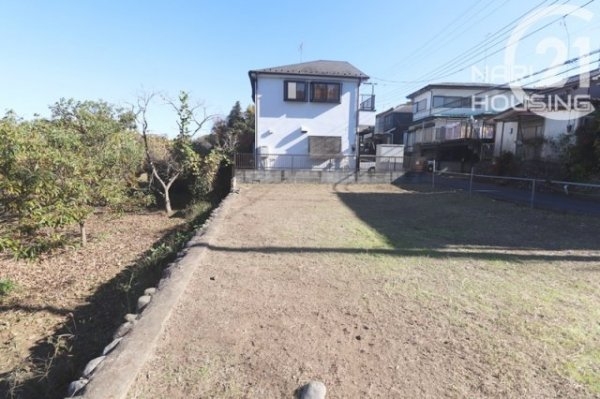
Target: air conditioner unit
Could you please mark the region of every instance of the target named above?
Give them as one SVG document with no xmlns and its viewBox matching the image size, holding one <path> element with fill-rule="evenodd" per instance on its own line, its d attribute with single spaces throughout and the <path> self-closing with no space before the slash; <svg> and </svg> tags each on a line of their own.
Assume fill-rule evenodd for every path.
<svg viewBox="0 0 600 399">
<path fill-rule="evenodd" d="M 257 148 L 257 155 L 261 157 L 262 158 L 267 158 L 269 155 L 269 147 L 267 146 L 261 146 Z"/>
</svg>

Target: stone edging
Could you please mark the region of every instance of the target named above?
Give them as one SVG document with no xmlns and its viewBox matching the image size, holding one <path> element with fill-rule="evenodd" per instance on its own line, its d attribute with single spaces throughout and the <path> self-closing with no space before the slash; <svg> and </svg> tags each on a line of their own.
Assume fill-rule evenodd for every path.
<svg viewBox="0 0 600 399">
<path fill-rule="evenodd" d="M 137 314 L 129 314 L 125 316 L 125 321 L 117 330 L 113 336 L 114 340 L 104 348 L 102 355 L 91 360 L 87 364 L 80 379 L 70 382 L 67 397 L 95 399 L 124 399 L 140 371 L 157 346 L 157 341 L 187 286 L 194 272 L 199 266 L 207 250 L 207 245 L 216 233 L 219 224 L 215 222 L 228 206 L 236 190 L 232 187 L 232 191 L 211 214 L 195 235 L 178 254 L 178 258 L 165 269 L 157 288 L 147 288 L 137 302 Z"/>
</svg>

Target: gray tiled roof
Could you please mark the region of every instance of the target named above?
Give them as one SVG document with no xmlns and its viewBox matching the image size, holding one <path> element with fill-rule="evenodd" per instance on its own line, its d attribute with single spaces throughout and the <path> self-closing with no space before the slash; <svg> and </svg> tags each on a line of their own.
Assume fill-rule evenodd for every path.
<svg viewBox="0 0 600 399">
<path fill-rule="evenodd" d="M 433 88 L 444 88 L 465 89 L 488 90 L 497 89 L 506 90 L 510 90 L 510 87 L 507 85 L 502 85 L 486 83 L 460 82 L 444 82 L 438 83 L 429 84 L 412 93 L 406 96 L 407 98 L 412 99 L 421 94 Z"/>
<path fill-rule="evenodd" d="M 256 73 L 275 74 L 289 74 L 298 75 L 321 76 L 347 77 L 354 78 L 359 78 L 363 80 L 367 80 L 370 77 L 351 64 L 345 61 L 318 60 L 318 61 L 305 62 L 301 63 L 268 68 L 254 70 L 250 70 L 250 74 Z"/>
<path fill-rule="evenodd" d="M 406 103 L 397 106 L 393 108 L 393 112 L 399 112 L 408 113 L 412 113 L 413 111 L 413 104 L 411 103 Z"/>
</svg>

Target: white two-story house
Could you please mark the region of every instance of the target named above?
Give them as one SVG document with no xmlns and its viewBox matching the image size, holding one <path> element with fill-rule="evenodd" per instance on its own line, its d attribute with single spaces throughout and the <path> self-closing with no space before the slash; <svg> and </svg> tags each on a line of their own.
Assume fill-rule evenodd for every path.
<svg viewBox="0 0 600 399">
<path fill-rule="evenodd" d="M 256 106 L 255 145 L 254 163 L 259 168 L 323 169 L 330 167 L 351 169 L 355 167 L 357 148 L 357 130 L 360 122 L 359 109 L 365 106 L 372 107 L 374 102 L 372 97 L 365 102 L 360 98 L 359 91 L 360 84 L 369 79 L 367 75 L 349 63 L 342 61 L 326 61 L 322 60 L 248 71 L 252 89 L 252 96 Z"/>
</svg>

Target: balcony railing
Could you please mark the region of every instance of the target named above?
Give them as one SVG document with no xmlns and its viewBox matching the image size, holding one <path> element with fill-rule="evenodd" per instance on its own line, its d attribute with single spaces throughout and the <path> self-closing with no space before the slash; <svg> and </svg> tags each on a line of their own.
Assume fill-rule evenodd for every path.
<svg viewBox="0 0 600 399">
<path fill-rule="evenodd" d="M 420 130 L 415 133 L 415 143 L 440 143 L 449 141 L 465 139 L 484 140 L 493 140 L 495 136 L 495 125 L 486 124 L 482 126 L 475 126 L 462 122 L 450 124 L 436 128 L 430 127 Z"/>
<path fill-rule="evenodd" d="M 362 111 L 375 111 L 375 95 L 368 94 L 361 94 L 360 97 L 360 103 L 359 110 Z"/>
</svg>

